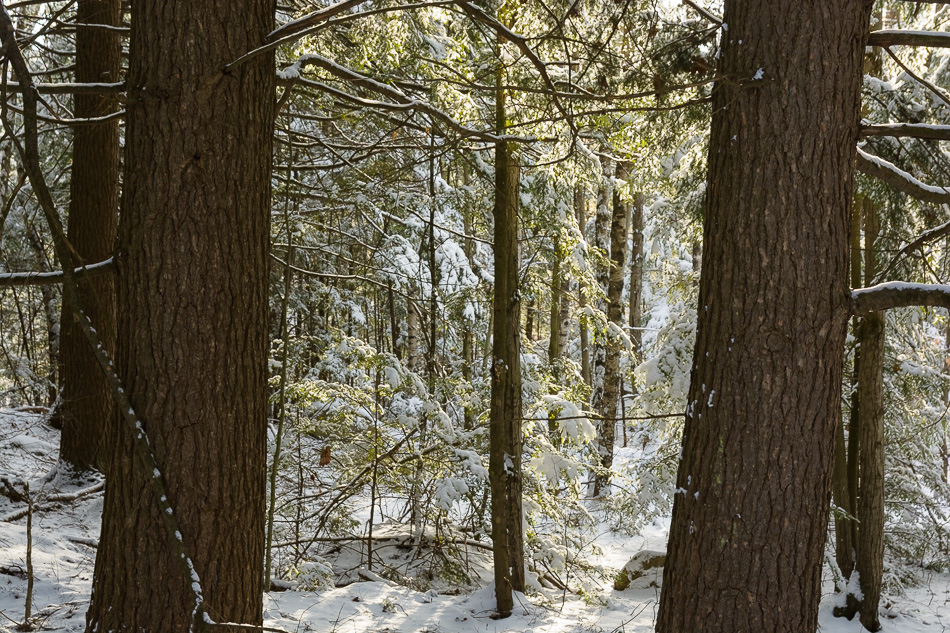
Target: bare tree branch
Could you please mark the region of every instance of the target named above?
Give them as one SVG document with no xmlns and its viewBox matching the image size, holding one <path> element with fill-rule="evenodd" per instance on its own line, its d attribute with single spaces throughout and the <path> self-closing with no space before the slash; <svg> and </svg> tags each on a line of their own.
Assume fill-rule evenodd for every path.
<svg viewBox="0 0 950 633">
<path fill-rule="evenodd" d="M 888 47 L 893 46 L 911 46 L 941 48 L 950 48 L 950 32 L 899 30 L 880 30 L 869 33 L 868 46 Z"/>
<path fill-rule="evenodd" d="M 722 20 L 707 10 L 701 7 L 691 0 L 682 0 L 682 4 L 691 7 L 709 21 L 721 27 L 723 23 Z"/>
<path fill-rule="evenodd" d="M 902 69 L 919 83 L 925 86 L 934 94 L 943 101 L 946 105 L 950 106 L 950 100 L 937 86 L 918 75 L 899 59 L 895 53 L 888 47 L 884 47 L 885 51 L 892 60 L 899 65 Z"/>
<path fill-rule="evenodd" d="M 47 272 L 16 272 L 0 274 L 0 287 L 10 287 L 33 286 L 54 285 L 63 283 L 64 275 L 63 271 Z M 107 260 L 83 267 L 74 268 L 74 274 L 77 279 L 87 276 L 91 276 L 107 272 L 111 272 L 114 268 L 114 261 L 112 257 Z"/>
<path fill-rule="evenodd" d="M 34 84 L 33 88 L 40 94 L 61 94 L 65 95 L 88 94 L 114 94 L 123 92 L 125 89 L 125 84 L 121 82 L 111 83 L 75 83 L 63 82 L 61 83 L 40 83 Z M 8 90 L 15 92 L 22 92 L 22 88 L 20 84 L 16 82 L 11 82 L 7 84 Z"/>
<path fill-rule="evenodd" d="M 899 137 L 907 137 L 938 140 L 950 140 L 950 126 L 944 125 L 900 123 L 882 124 L 862 125 L 860 132 L 862 137 L 882 136 Z"/>
<path fill-rule="evenodd" d="M 893 256 L 888 264 L 880 273 L 876 275 L 875 280 L 878 280 L 887 276 L 893 270 L 903 257 L 926 244 L 934 241 L 950 234 L 950 221 L 926 231 L 918 236 L 915 240 L 904 246 Z"/>
</svg>

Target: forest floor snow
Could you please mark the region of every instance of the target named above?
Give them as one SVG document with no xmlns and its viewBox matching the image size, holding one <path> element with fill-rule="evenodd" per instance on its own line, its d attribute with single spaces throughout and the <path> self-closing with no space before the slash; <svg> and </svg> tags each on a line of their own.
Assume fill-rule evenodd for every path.
<svg viewBox="0 0 950 633">
<path fill-rule="evenodd" d="M 361 633 L 365 632 L 418 633 L 646 633 L 654 630 L 659 593 L 656 587 L 662 570 L 654 570 L 655 577 L 642 579 L 622 592 L 605 584 L 599 593 L 584 598 L 559 592 L 518 598 L 513 616 L 504 620 L 492 620 L 494 597 L 490 583 L 471 593 L 454 595 L 418 591 L 386 581 L 360 582 L 315 592 L 285 591 L 264 595 L 265 625 L 291 632 Z M 0 409 L 0 479 L 28 481 L 36 507 L 32 528 L 32 557 L 34 572 L 33 623 L 42 630 L 82 632 L 90 593 L 102 503 L 101 481 L 92 478 L 78 482 L 57 470 L 58 432 L 48 426 L 43 414 Z M 24 615 L 27 537 L 23 503 L 14 503 L 0 495 L 0 633 L 12 633 Z M 884 631 L 894 633 L 945 633 L 950 631 L 950 576 L 922 573 L 921 584 L 892 600 L 883 620 Z M 647 527 L 639 537 L 631 538 L 603 530 L 597 564 L 619 569 L 636 553 L 645 549 L 664 550 L 667 521 Z M 858 633 L 863 630 L 857 619 L 850 622 L 831 616 L 835 597 L 829 580 L 821 605 L 818 630 L 822 633 Z"/>
</svg>

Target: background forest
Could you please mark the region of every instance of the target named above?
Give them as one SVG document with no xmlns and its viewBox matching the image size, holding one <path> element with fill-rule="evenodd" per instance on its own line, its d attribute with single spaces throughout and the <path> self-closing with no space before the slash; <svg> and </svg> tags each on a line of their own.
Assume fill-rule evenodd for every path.
<svg viewBox="0 0 950 633">
<path fill-rule="evenodd" d="M 249 242 L 270 237 L 266 262 L 224 254 L 213 269 L 239 282 L 266 273 L 266 438 L 266 460 L 252 485 L 235 475 L 240 459 L 196 440 L 168 449 L 266 497 L 266 512 L 246 530 L 264 538 L 265 623 L 288 630 L 494 630 L 652 630 L 673 501 L 693 490 L 677 481 L 684 421 L 697 405 L 689 397 L 703 256 L 703 219 L 717 61 L 729 29 L 720 3 L 627 0 L 615 2 L 346 1 L 329 5 L 281 0 L 266 42 L 229 58 L 228 73 L 276 60 L 271 120 L 256 103 L 243 104 L 245 121 L 272 120 L 267 141 L 239 130 L 226 141 L 256 151 L 206 193 L 209 199 L 259 199 L 253 166 L 269 162 L 270 218 L 247 232 Z M 154 85 L 128 77 L 179 72 L 132 49 L 138 0 L 21 1 L 4 3 L 10 27 L 37 89 L 31 102 L 4 29 L 0 163 L 0 605 L 0 630 L 20 625 L 79 631 L 88 603 L 98 532 L 106 472 L 124 446 L 118 427 L 155 411 L 156 403 L 126 405 L 88 350 L 92 334 L 110 354 L 125 331 L 183 340 L 200 360 L 181 360 L 160 401 L 176 402 L 181 419 L 202 408 L 203 393 L 240 418 L 246 386 L 208 383 L 221 359 L 197 350 L 208 340 L 232 347 L 255 346 L 233 323 L 246 304 L 226 296 L 214 321 L 182 313 L 149 318 L 130 297 L 137 283 L 124 259 L 141 232 L 166 235 L 163 248 L 198 253 L 216 249 L 215 242 L 187 241 L 189 221 L 172 206 L 144 219 L 121 218 L 118 211 L 158 190 L 185 191 L 189 166 L 132 153 L 148 132 L 126 130 L 126 114 L 157 98 Z M 873 581 L 881 603 L 860 612 L 868 630 L 945 631 L 950 625 L 950 321 L 946 308 L 903 307 L 852 319 L 847 338 L 831 512 L 823 566 L 822 630 L 862 631 L 855 616 Z M 877 0 L 870 29 L 937 32 L 927 46 L 867 47 L 850 244 L 853 289 L 892 280 L 937 286 L 950 283 L 950 175 L 950 55 L 943 42 L 950 23 L 949 5 Z M 871 441 L 858 443 L 861 423 L 881 430 L 883 555 L 874 565 L 862 558 L 860 527 L 879 517 L 869 505 Z M 526 603 L 502 606 L 488 588 L 499 543 L 493 519 L 517 523 L 522 551 L 507 543 Z M 185 284 L 200 296 L 227 295 L 200 267 Z M 19 153 L 30 148 L 30 126 L 50 205 Z M 243 215 L 225 211 L 214 231 L 244 233 Z M 70 302 L 86 306 L 93 334 L 71 312 Z M 374 619 L 349 614 L 359 600 L 373 604 Z M 187 164 L 206 165 L 223 157 L 195 152 Z M 133 177 L 126 160 L 152 165 Z M 117 377 L 130 367 L 119 346 Z M 487 619 L 493 608 L 517 621 Z M 770 81 L 760 67 L 748 83 Z"/>
</svg>

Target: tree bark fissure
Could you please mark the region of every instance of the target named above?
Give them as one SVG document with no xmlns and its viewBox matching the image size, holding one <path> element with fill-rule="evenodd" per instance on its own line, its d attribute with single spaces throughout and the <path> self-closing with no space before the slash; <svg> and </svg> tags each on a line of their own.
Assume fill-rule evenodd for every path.
<svg viewBox="0 0 950 633">
<path fill-rule="evenodd" d="M 495 590 L 498 616 L 507 618 L 513 610 L 513 591 L 523 591 L 525 586 L 522 522 L 522 486 L 521 481 L 522 447 L 522 399 L 520 353 L 521 316 L 519 280 L 518 213 L 520 182 L 520 168 L 506 141 L 497 141 L 495 147 L 494 259 L 495 267 L 492 344 L 489 475 L 491 492 L 491 513 Z M 501 85 L 502 73 L 500 69 L 497 76 L 496 104 L 496 131 L 503 132 L 506 126 L 505 105 L 505 92 Z"/>
</svg>

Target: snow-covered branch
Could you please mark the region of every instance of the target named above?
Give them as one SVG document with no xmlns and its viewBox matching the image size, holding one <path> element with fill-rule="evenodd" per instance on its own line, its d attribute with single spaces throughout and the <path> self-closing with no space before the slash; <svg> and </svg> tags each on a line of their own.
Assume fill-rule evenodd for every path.
<svg viewBox="0 0 950 633">
<path fill-rule="evenodd" d="M 860 171 L 881 180 L 895 189 L 921 201 L 937 204 L 943 204 L 950 203 L 950 189 L 929 185 L 919 180 L 909 173 L 902 170 L 893 164 L 883 159 L 865 152 L 859 148 L 857 152 L 857 166 Z"/>
<path fill-rule="evenodd" d="M 40 83 L 34 84 L 33 88 L 40 94 L 60 94 L 65 95 L 88 94 L 115 94 L 125 91 L 125 85 L 123 82 L 105 83 L 84 83 L 58 82 L 56 83 Z M 13 92 L 22 92 L 22 86 L 17 82 L 8 82 L 7 89 Z"/>
<path fill-rule="evenodd" d="M 950 308 L 950 285 L 923 284 L 902 282 L 885 282 L 871 287 L 852 290 L 852 314 L 858 316 L 873 312 L 902 307 L 925 306 Z"/>
<path fill-rule="evenodd" d="M 64 283 L 64 274 L 61 270 L 52 272 L 16 272 L 0 274 L 0 287 L 29 286 L 52 285 Z M 114 258 L 110 258 L 104 261 L 89 265 L 75 268 L 73 272 L 77 278 L 108 272 L 113 269 Z"/>
</svg>

